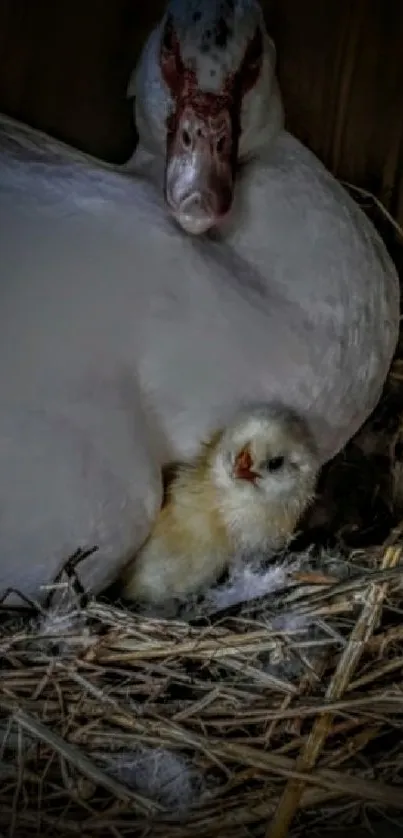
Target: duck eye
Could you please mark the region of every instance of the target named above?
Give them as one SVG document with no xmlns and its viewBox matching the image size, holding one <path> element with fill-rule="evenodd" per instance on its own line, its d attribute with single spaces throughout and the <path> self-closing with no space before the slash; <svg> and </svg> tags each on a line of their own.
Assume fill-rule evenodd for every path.
<svg viewBox="0 0 403 838">
<path fill-rule="evenodd" d="M 226 137 L 223 136 L 219 137 L 216 143 L 216 149 L 218 154 L 222 153 L 224 149 L 225 143 L 225 138 Z"/>
<path fill-rule="evenodd" d="M 182 134 L 182 142 L 184 146 L 184 147 L 188 148 L 191 144 L 191 137 L 189 133 L 186 129 L 183 129 Z"/>
<path fill-rule="evenodd" d="M 280 470 L 283 466 L 285 462 L 284 456 L 279 456 L 268 459 L 266 463 L 266 467 L 269 472 L 275 472 Z"/>
</svg>

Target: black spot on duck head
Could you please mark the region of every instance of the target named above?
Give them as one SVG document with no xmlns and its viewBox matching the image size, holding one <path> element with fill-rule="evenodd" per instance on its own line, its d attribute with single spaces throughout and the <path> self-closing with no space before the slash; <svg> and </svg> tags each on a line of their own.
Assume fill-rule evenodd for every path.
<svg viewBox="0 0 403 838">
<path fill-rule="evenodd" d="M 232 36 L 232 31 L 228 25 L 228 24 L 222 15 L 218 20 L 216 25 L 215 32 L 215 43 L 218 48 L 224 49 L 227 47 L 228 39 Z"/>
</svg>

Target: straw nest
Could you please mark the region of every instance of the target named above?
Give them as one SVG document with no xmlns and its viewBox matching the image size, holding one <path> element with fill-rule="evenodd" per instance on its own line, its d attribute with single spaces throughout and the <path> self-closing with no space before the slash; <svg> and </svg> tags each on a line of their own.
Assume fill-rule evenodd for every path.
<svg viewBox="0 0 403 838">
<path fill-rule="evenodd" d="M 401 679 L 403 664 L 403 576 L 402 386 L 403 362 L 398 352 L 380 405 L 365 429 L 325 471 L 318 503 L 307 520 L 292 552 L 275 565 L 271 587 L 254 600 L 219 609 L 200 601 L 195 615 L 164 619 L 131 612 L 122 606 L 86 597 L 75 582 L 79 555 L 67 565 L 71 595 L 68 607 L 52 606 L 52 595 L 44 609 L 25 602 L 19 610 L 2 605 L 0 632 L 0 834 L 15 836 L 160 836 L 178 838 L 189 836 L 245 836 L 326 835 L 330 827 L 372 822 L 378 815 L 400 824 L 403 818 L 403 690 Z"/>
</svg>

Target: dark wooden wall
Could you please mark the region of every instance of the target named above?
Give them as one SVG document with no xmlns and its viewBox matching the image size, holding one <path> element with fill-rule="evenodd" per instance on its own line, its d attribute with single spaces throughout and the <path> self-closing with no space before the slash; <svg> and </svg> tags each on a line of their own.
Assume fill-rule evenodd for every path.
<svg viewBox="0 0 403 838">
<path fill-rule="evenodd" d="M 403 0 L 268 0 L 263 2 L 269 27 L 278 49 L 278 72 L 286 106 L 288 127 L 318 154 L 337 175 L 374 192 L 403 224 Z M 165 0 L 29 0 L 0 0 L 0 109 L 24 120 L 103 158 L 120 162 L 127 158 L 135 141 L 131 109 L 125 97 L 128 78 L 146 34 L 161 12 Z"/>
</svg>

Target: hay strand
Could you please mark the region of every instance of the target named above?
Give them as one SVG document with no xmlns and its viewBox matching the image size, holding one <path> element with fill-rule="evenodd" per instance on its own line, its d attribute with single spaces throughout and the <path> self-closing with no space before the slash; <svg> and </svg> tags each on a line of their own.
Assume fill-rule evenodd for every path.
<svg viewBox="0 0 403 838">
<path fill-rule="evenodd" d="M 356 623 L 351 633 L 347 644 L 341 655 L 333 676 L 326 691 L 326 699 L 332 701 L 340 699 L 346 691 L 354 673 L 358 662 L 379 620 L 383 602 L 387 589 L 387 582 L 370 584 L 365 594 L 366 599 Z M 302 796 L 304 785 L 302 781 L 292 780 L 287 784 L 272 823 L 267 830 L 267 838 L 285 838 Z M 315 765 L 331 728 L 334 717 L 332 713 L 324 713 L 318 716 L 303 749 L 295 762 L 298 770 L 309 772 Z M 389 547 L 385 552 L 381 565 L 383 571 L 399 564 L 402 552 L 400 547 Z"/>
<path fill-rule="evenodd" d="M 401 756 L 379 751 L 379 744 L 387 732 L 403 722 L 403 695 L 393 680 L 394 669 L 379 654 L 401 642 L 402 629 L 379 622 L 384 604 L 400 606 L 403 587 L 400 543 L 366 556 L 359 554 L 359 574 L 352 565 L 351 579 L 337 580 L 334 557 L 320 556 L 321 570 L 302 568 L 284 589 L 240 608 L 239 612 L 197 625 L 180 620 L 151 619 L 105 602 L 88 600 L 84 608 L 73 606 L 68 614 L 18 616 L 14 609 L 3 626 L 0 705 L 3 742 L 0 757 L 0 828 L 12 823 L 14 838 L 27 836 L 41 829 L 57 835 L 144 835 L 147 824 L 155 836 L 186 837 L 190 830 L 201 836 L 225 835 L 238 826 L 261 836 L 269 821 L 284 823 L 284 801 L 293 793 L 285 815 L 290 820 L 298 813 L 316 813 L 322 807 L 336 815 L 350 800 L 359 812 L 361 806 L 403 809 L 401 782 L 391 779 Z M 136 766 L 158 753 L 162 761 L 177 760 L 177 772 L 190 775 L 198 790 L 180 816 L 164 793 L 165 762 L 157 789 L 139 781 Z M 379 755 L 379 770 L 370 776 L 361 762 L 364 754 L 375 746 Z"/>
<path fill-rule="evenodd" d="M 142 814 L 154 813 L 160 807 L 132 792 L 126 787 L 107 775 L 95 765 L 76 747 L 66 742 L 63 738 L 36 719 L 19 708 L 14 709 L 2 700 L 1 704 L 2 708 L 11 714 L 11 720 L 28 733 L 37 738 L 42 742 L 48 745 L 76 768 L 79 773 L 111 793 L 115 797 L 124 801 L 131 801 L 137 810 Z"/>
</svg>

